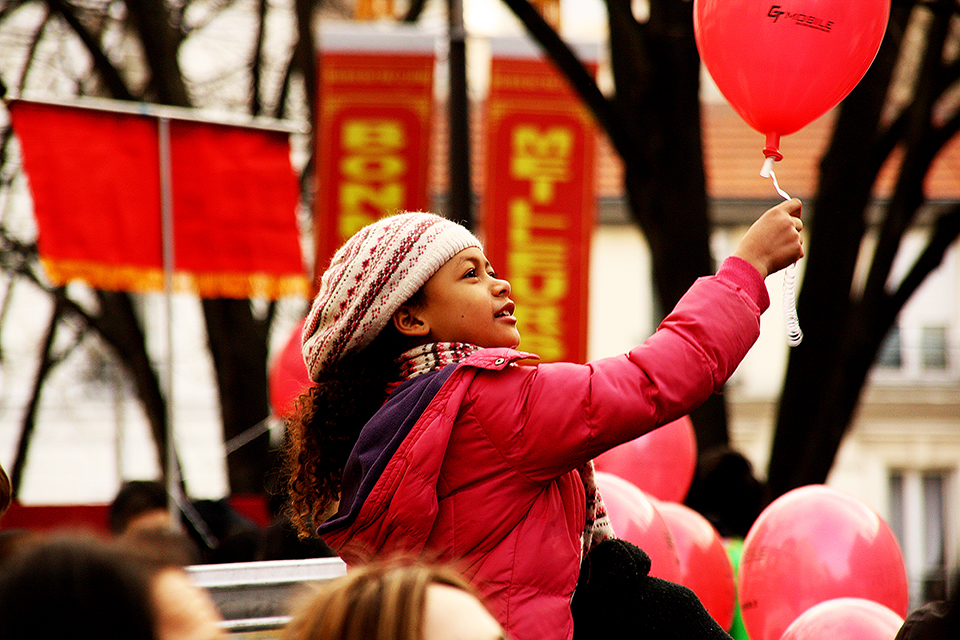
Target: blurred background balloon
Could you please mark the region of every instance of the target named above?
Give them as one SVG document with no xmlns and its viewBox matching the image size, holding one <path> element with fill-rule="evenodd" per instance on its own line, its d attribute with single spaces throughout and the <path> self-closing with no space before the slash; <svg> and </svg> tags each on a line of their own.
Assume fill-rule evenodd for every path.
<svg viewBox="0 0 960 640">
<path fill-rule="evenodd" d="M 667 502 L 658 502 L 654 505 L 664 519 L 673 538 L 680 565 L 679 583 L 691 589 L 699 598 L 707 611 L 723 629 L 728 630 L 732 623 L 736 600 L 735 584 L 733 570 L 722 539 L 717 531 L 706 518 L 685 505 Z"/>
<path fill-rule="evenodd" d="M 819 603 L 808 609 L 789 625 L 779 640 L 894 640 L 903 623 L 903 618 L 882 604 L 862 598 L 836 598 Z"/>
<path fill-rule="evenodd" d="M 285 417 L 293 407 L 296 397 L 311 384 L 301 352 L 301 334 L 305 319 L 299 322 L 293 329 L 281 352 L 276 357 L 269 368 L 269 401 L 274 414 L 279 417 Z"/>
<path fill-rule="evenodd" d="M 659 500 L 673 502 L 682 502 L 690 487 L 696 467 L 697 455 L 697 445 L 693 425 L 689 417 L 685 416 L 604 453 L 593 460 L 597 470 L 616 475 L 629 481 L 651 496 Z"/>
<path fill-rule="evenodd" d="M 823 485 L 810 485 L 787 492 L 764 509 L 745 539 L 738 575 L 738 593 L 743 622 L 751 640 L 778 640 L 788 626 L 802 613 L 817 603 L 836 598 L 853 597 L 868 599 L 886 606 L 902 617 L 906 614 L 908 602 L 907 576 L 900 548 L 890 528 L 875 512 L 855 498 Z"/>
<path fill-rule="evenodd" d="M 651 563 L 650 575 L 676 583 L 680 582 L 680 564 L 675 544 L 666 522 L 655 506 L 654 500 L 629 481 L 609 473 L 596 472 L 596 480 L 614 531 L 618 538 L 629 541 L 643 550 L 650 557 Z"/>
</svg>

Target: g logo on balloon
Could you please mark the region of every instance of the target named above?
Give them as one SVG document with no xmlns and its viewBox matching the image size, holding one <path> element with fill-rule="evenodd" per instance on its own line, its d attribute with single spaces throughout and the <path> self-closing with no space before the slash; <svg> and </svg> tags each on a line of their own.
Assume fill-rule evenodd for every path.
<svg viewBox="0 0 960 640">
<path fill-rule="evenodd" d="M 783 159 L 778 149 L 780 137 L 797 131 L 825 113 L 841 101 L 863 77 L 876 55 L 885 32 L 890 10 L 890 0 L 694 0 L 694 33 L 701 58 L 719 89 L 731 105 L 750 126 L 766 136 L 765 156 Z"/>
</svg>

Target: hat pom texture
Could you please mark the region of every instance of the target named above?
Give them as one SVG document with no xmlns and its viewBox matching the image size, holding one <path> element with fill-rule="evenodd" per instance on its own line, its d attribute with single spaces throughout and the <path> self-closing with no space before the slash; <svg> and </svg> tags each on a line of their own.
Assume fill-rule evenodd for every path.
<svg viewBox="0 0 960 640">
<path fill-rule="evenodd" d="M 483 248 L 478 239 L 463 226 L 437 215 L 423 212 L 406 212 L 386 217 L 363 228 L 351 237 L 335 254 L 323 275 L 302 331 L 302 354 L 311 379 L 316 380 L 322 368 L 336 361 L 348 352 L 361 349 L 370 344 L 390 320 L 395 312 L 421 288 L 450 258 L 470 247 Z"/>
</svg>

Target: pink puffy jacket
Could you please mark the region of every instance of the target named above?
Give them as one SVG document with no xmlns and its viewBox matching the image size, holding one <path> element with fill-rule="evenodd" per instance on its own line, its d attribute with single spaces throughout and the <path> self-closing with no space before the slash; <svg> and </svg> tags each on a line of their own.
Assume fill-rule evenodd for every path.
<svg viewBox="0 0 960 640">
<path fill-rule="evenodd" d="M 698 280 L 652 337 L 629 353 L 584 364 L 536 364 L 528 354 L 508 349 L 483 349 L 457 365 L 415 378 L 401 385 L 363 431 L 346 468 L 339 512 L 318 529 L 323 538 L 349 565 L 396 553 L 412 553 L 432 560 L 451 561 L 473 581 L 512 640 L 568 640 L 574 631 L 569 605 L 578 574 L 585 517 L 585 494 L 577 468 L 599 454 L 688 413 L 723 386 L 759 335 L 759 317 L 768 304 L 766 288 L 758 273 L 747 262 L 731 257 L 715 276 Z"/>
</svg>

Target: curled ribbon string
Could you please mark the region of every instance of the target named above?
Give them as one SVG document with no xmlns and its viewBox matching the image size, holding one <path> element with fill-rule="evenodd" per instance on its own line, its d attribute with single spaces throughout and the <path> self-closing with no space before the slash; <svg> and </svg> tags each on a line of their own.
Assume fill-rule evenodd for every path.
<svg viewBox="0 0 960 640">
<path fill-rule="evenodd" d="M 797 312 L 795 284 L 796 276 L 795 272 L 796 262 L 785 268 L 784 273 L 782 299 L 784 316 L 787 334 L 787 344 L 793 348 L 802 342 L 803 336 Z M 770 177 L 777 192 L 784 200 L 789 200 L 790 196 L 780 187 L 772 167 L 773 158 L 768 158 L 761 171 L 761 176 Z"/>
</svg>

